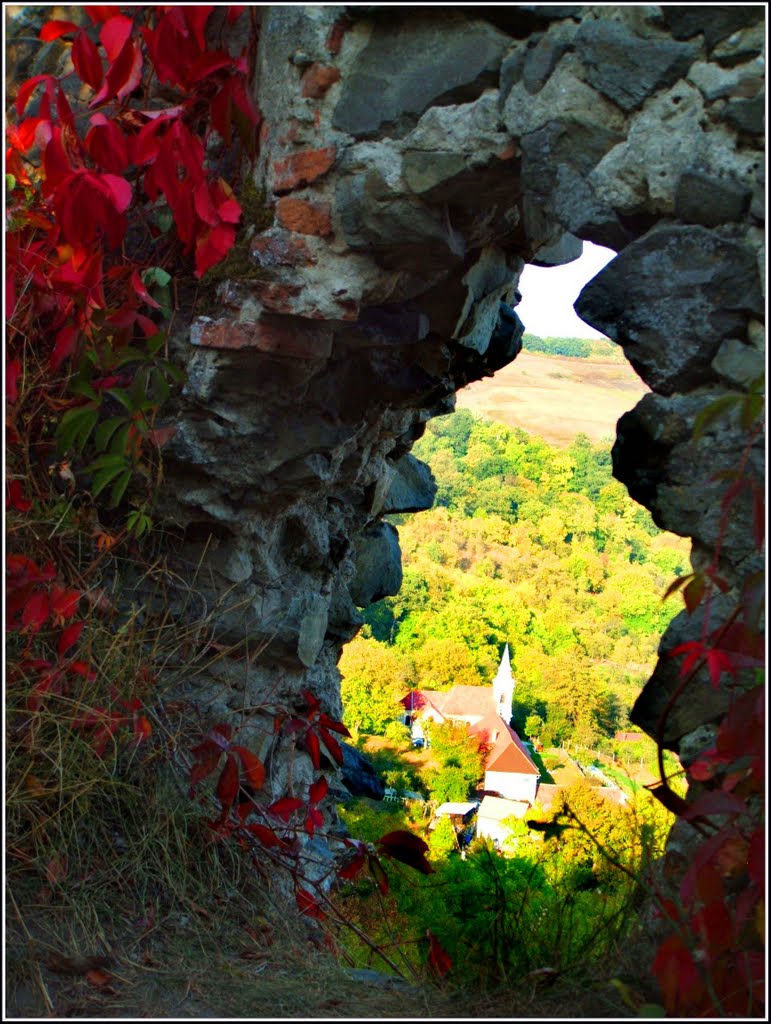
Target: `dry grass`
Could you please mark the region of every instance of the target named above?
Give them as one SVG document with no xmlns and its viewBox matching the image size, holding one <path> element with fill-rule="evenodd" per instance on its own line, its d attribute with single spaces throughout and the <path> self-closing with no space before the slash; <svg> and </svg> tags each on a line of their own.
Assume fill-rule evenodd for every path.
<svg viewBox="0 0 771 1024">
<path fill-rule="evenodd" d="M 649 390 L 628 364 L 593 357 L 586 359 L 544 355 L 523 351 L 514 362 L 498 371 L 494 377 L 471 384 L 458 393 L 457 406 L 513 427 L 519 427 L 557 446 L 568 446 L 579 432 L 586 433 L 594 443 L 615 435 L 617 419 L 636 404 Z"/>
</svg>

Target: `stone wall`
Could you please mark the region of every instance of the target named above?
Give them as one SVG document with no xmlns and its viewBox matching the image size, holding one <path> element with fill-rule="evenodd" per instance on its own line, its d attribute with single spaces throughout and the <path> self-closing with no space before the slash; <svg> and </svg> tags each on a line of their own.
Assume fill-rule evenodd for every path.
<svg viewBox="0 0 771 1024">
<path fill-rule="evenodd" d="M 429 508 L 436 489 L 429 470 L 408 453 L 430 417 L 452 410 L 456 389 L 509 363 L 519 351 L 522 326 L 511 310 L 524 264 L 557 265 L 577 258 L 583 238 L 613 248 L 619 254 L 584 290 L 576 306 L 582 318 L 617 341 L 653 393 L 620 420 L 614 471 L 663 528 L 694 538 L 694 560 L 701 565 L 714 549 L 721 484 L 709 482 L 716 469 L 734 466 L 746 439 L 733 420 L 717 421 L 695 442 L 690 434 L 697 412 L 719 396 L 743 391 L 763 369 L 764 109 L 764 6 L 543 6 L 398 8 L 377 6 L 263 7 L 255 89 L 264 118 L 256 180 L 260 206 L 240 237 L 246 262 L 218 285 L 208 311 L 177 337 L 177 355 L 188 373 L 173 438 L 163 450 L 167 485 L 159 500 L 168 531 L 168 566 L 162 600 L 180 616 L 205 614 L 212 640 L 239 653 L 186 675 L 184 691 L 211 720 L 248 712 L 254 749 L 269 762 L 272 791 L 303 790 L 314 774 L 309 757 L 273 736 L 268 708 L 301 705 L 303 690 L 313 690 L 333 717 L 341 714 L 337 662 L 343 645 L 360 628 L 362 607 L 398 590 L 401 578 L 398 535 L 382 514 Z M 704 686 L 669 718 L 666 742 L 684 751 L 724 711 L 728 694 Z M 757 558 L 749 542 L 748 509 L 740 501 L 721 551 L 725 575 L 733 584 Z M 676 674 L 664 656 L 634 711 L 635 722 L 652 734 Z M 664 652 L 699 626 L 681 614 L 663 639 Z M 760 468 L 764 451 L 759 438 L 750 458 Z"/>
</svg>

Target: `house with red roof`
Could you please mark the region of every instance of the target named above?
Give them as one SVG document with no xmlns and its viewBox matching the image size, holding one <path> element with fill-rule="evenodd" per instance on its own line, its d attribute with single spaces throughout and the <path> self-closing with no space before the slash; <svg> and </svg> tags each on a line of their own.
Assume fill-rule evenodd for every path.
<svg viewBox="0 0 771 1024">
<path fill-rule="evenodd" d="M 540 773 L 531 760 L 526 747 L 510 724 L 515 683 L 511 668 L 509 649 L 506 645 L 497 673 L 490 687 L 459 685 L 447 691 L 413 690 L 402 699 L 405 723 L 410 726 L 413 740 L 425 739 L 423 725 L 427 722 L 465 722 L 469 727 L 469 734 L 478 736 L 488 749 L 485 767 L 484 793 L 506 799 L 534 804 Z"/>
</svg>

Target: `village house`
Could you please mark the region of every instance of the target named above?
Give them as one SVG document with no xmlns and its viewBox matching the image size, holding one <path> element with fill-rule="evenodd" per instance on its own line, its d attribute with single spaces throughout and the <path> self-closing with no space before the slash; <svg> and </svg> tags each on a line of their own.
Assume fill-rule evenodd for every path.
<svg viewBox="0 0 771 1024">
<path fill-rule="evenodd" d="M 429 723 L 463 722 L 468 725 L 470 734 L 478 736 L 488 749 L 482 793 L 530 805 L 535 802 L 540 772 L 533 763 L 524 744 L 510 724 L 515 683 L 511 668 L 509 649 L 507 644 L 491 687 L 459 685 L 447 691 L 413 690 L 401 700 L 404 710 L 403 721 L 410 727 L 413 741 L 425 740 L 424 724 Z"/>
</svg>

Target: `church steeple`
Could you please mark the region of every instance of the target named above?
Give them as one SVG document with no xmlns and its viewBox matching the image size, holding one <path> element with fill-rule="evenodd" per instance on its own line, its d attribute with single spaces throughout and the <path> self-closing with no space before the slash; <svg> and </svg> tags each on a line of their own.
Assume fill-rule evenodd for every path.
<svg viewBox="0 0 771 1024">
<path fill-rule="evenodd" d="M 515 682 L 512 672 L 508 642 L 505 647 L 497 673 L 493 681 L 493 693 L 496 709 L 501 718 L 508 724 L 512 716 L 512 707 Z"/>
</svg>

